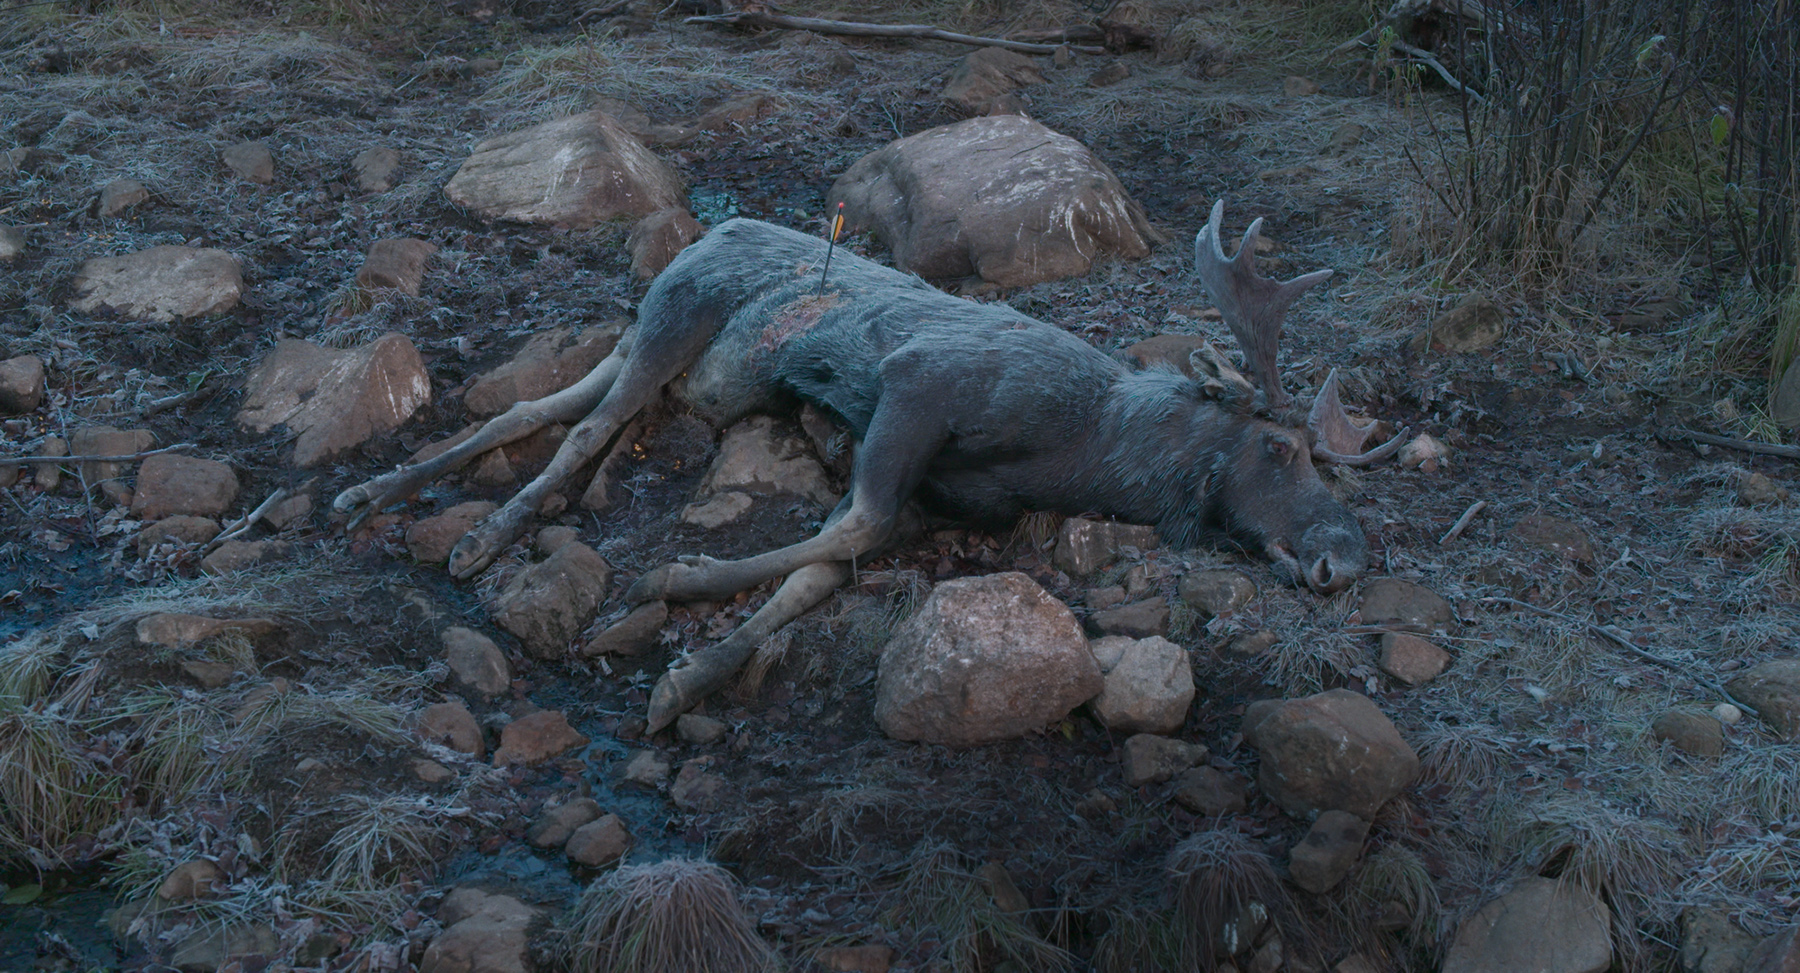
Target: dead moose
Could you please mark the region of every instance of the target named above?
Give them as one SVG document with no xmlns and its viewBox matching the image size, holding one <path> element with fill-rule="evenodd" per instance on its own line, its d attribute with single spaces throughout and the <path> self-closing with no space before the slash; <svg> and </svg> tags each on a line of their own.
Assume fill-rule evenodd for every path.
<svg viewBox="0 0 1800 973">
<path fill-rule="evenodd" d="M 786 578 L 765 605 L 723 642 L 693 654 L 663 677 L 652 697 L 649 725 L 656 730 L 724 683 L 765 639 L 849 579 L 852 562 L 876 556 L 897 540 L 912 498 L 932 513 L 979 525 L 1004 524 L 1029 511 L 1092 512 L 1151 526 L 1176 548 L 1227 539 L 1264 554 L 1298 583 L 1327 594 L 1350 584 L 1364 570 L 1368 549 L 1360 526 L 1315 472 L 1308 435 L 1255 415 L 1260 406 L 1285 404 L 1274 366 L 1285 311 L 1300 294 L 1331 274 L 1325 269 L 1282 283 L 1258 277 L 1251 263 L 1260 219 L 1246 233 L 1236 258 L 1227 261 L 1218 243 L 1222 201 L 1196 239 L 1198 271 L 1244 350 L 1262 394 L 1208 345 L 1194 355 L 1198 380 L 1170 366 L 1133 371 L 1067 332 L 999 304 L 975 303 L 942 293 L 920 279 L 841 253 L 821 293 L 822 239 L 745 218 L 726 221 L 679 255 L 647 291 L 636 324 L 593 372 L 560 393 L 516 405 L 447 452 L 344 491 L 334 506 L 361 515 L 395 504 L 464 462 L 552 423 L 578 422 L 543 473 L 461 539 L 449 561 L 451 574 L 464 579 L 484 569 L 519 535 L 538 508 L 668 385 L 699 415 L 721 428 L 751 413 L 810 403 L 847 428 L 856 446 L 848 491 L 816 537 L 737 561 L 688 556 L 644 574 L 627 592 L 628 602 L 719 600 L 780 576 Z M 1328 457 L 1364 463 L 1392 451 L 1397 443 L 1357 456 Z"/>
</svg>

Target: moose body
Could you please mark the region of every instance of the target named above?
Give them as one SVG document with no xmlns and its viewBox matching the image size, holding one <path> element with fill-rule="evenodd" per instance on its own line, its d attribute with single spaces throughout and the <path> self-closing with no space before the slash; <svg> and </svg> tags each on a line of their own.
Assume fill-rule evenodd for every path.
<svg viewBox="0 0 1800 973">
<path fill-rule="evenodd" d="M 941 515 L 985 525 L 1003 524 L 1030 510 L 1101 514 L 1155 526 L 1164 541 L 1180 547 L 1229 538 L 1272 559 L 1300 583 L 1323 593 L 1341 589 L 1362 573 L 1367 545 L 1356 520 L 1319 480 L 1304 434 L 1255 416 L 1211 384 L 1165 366 L 1133 371 L 1070 334 L 999 304 L 977 303 L 946 295 L 913 276 L 840 252 L 821 291 L 823 240 L 757 221 L 734 218 L 682 252 L 659 276 L 641 303 L 638 320 L 609 357 L 578 383 L 545 399 L 517 404 L 454 449 L 343 492 L 337 508 L 374 510 L 399 501 L 448 469 L 546 425 L 580 419 L 545 472 L 465 536 L 451 556 L 451 573 L 465 578 L 481 570 L 520 533 L 538 507 L 667 386 L 717 427 L 754 413 L 809 402 L 845 426 L 857 445 L 848 493 L 816 537 L 734 562 L 690 556 L 644 574 L 626 595 L 629 601 L 719 599 L 777 577 L 787 579 L 747 624 L 665 676 L 652 701 L 651 726 L 661 726 L 726 679 L 768 634 L 826 596 L 848 576 L 851 564 L 890 544 L 910 499 Z M 1248 272 L 1251 285 L 1302 290 L 1324 274 L 1277 286 Z"/>
</svg>

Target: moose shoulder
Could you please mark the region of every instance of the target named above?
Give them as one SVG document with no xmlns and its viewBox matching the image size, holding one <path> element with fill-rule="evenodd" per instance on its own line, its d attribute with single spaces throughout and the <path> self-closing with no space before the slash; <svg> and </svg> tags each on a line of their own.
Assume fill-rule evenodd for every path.
<svg viewBox="0 0 1800 973">
<path fill-rule="evenodd" d="M 1027 511 L 1095 512 L 1154 526 L 1178 547 L 1228 539 L 1264 554 L 1300 583 L 1323 593 L 1339 590 L 1361 574 L 1367 545 L 1356 520 L 1319 480 L 1305 434 L 1251 414 L 1255 388 L 1208 346 L 1195 360 L 1207 377 L 1191 379 L 1170 368 L 1132 371 L 1071 334 L 999 304 L 975 303 L 944 294 L 914 277 L 840 252 L 821 292 L 823 240 L 760 222 L 735 218 L 683 251 L 657 279 L 642 302 L 637 323 L 608 358 L 577 384 L 544 399 L 514 406 L 451 451 L 345 491 L 335 505 L 364 512 L 397 502 L 452 467 L 549 424 L 580 419 L 546 470 L 462 540 L 449 565 L 459 578 L 479 572 L 519 534 L 547 496 L 604 448 L 623 426 L 669 384 L 700 414 L 720 426 L 750 413 L 808 402 L 842 422 L 857 443 L 848 493 L 817 536 L 735 562 L 691 556 L 646 573 L 626 596 L 630 601 L 719 599 L 776 577 L 788 578 L 761 611 L 705 658 L 665 676 L 664 704 L 683 708 L 725 680 L 762 638 L 830 593 L 857 559 L 879 550 L 892 538 L 911 498 L 942 515 L 985 524 L 1004 523 Z M 1253 275 L 1246 245 L 1232 262 L 1198 249 L 1204 279 L 1241 339 L 1240 317 L 1267 331 L 1267 362 L 1247 346 L 1254 370 L 1272 376 L 1274 345 L 1287 304 L 1328 272 L 1280 284 Z M 1200 239 L 1216 238 L 1221 207 Z"/>
</svg>

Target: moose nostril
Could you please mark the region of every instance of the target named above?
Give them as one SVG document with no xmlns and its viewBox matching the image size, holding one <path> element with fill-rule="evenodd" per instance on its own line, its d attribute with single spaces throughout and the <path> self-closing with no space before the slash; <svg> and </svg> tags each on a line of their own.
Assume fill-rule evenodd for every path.
<svg viewBox="0 0 1800 973">
<path fill-rule="evenodd" d="M 1309 587 L 1320 593 L 1330 593 L 1342 586 L 1343 582 L 1332 569 L 1329 556 L 1321 556 L 1314 563 L 1308 573 L 1307 580 Z"/>
</svg>

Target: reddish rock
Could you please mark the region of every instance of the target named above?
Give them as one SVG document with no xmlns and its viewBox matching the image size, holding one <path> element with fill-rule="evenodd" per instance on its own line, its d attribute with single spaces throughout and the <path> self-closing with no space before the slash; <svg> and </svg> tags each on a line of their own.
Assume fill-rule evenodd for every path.
<svg viewBox="0 0 1800 973">
<path fill-rule="evenodd" d="M 158 887 L 157 897 L 166 901 L 182 901 L 210 897 L 224 890 L 229 880 L 219 865 L 209 859 L 194 859 L 177 866 Z"/>
<path fill-rule="evenodd" d="M 1679 710 L 1669 710 L 1658 716 L 1651 726 L 1656 739 L 1669 741 L 1675 748 L 1697 756 L 1717 757 L 1723 754 L 1723 725 L 1712 714 Z"/>
<path fill-rule="evenodd" d="M 242 180 L 262 185 L 272 184 L 274 176 L 274 165 L 272 153 L 267 145 L 258 141 L 245 141 L 227 147 L 221 154 L 221 159 L 234 176 Z"/>
<path fill-rule="evenodd" d="M 392 332 L 358 349 L 340 351 L 293 339 L 282 340 L 247 379 L 245 397 L 236 421 L 257 433 L 266 433 L 280 424 L 296 435 L 293 464 L 301 468 L 317 465 L 372 438 L 395 429 L 430 399 L 430 382 L 421 357 L 409 338 Z"/>
<path fill-rule="evenodd" d="M 217 517 L 227 512 L 236 498 L 240 486 L 229 464 L 212 460 L 173 454 L 161 454 L 144 459 L 136 479 L 131 510 L 135 516 L 148 520 L 155 520 L 174 515 Z"/>
<path fill-rule="evenodd" d="M 379 193 L 388 191 L 394 184 L 394 175 L 401 162 L 400 152 L 390 147 L 378 146 L 364 149 L 355 156 L 351 165 L 357 188 L 366 193 Z"/>
<path fill-rule="evenodd" d="M 175 515 L 166 517 L 144 527 L 137 536 L 136 545 L 140 556 L 158 544 L 170 540 L 190 545 L 202 545 L 211 541 L 221 530 L 221 525 L 215 520 L 203 517 Z"/>
<path fill-rule="evenodd" d="M 1465 919 L 1457 929 L 1441 968 L 1442 973 L 1601 973 L 1613 964 L 1610 908 L 1576 882 L 1531 876 L 1517 880 L 1513 888 Z"/>
<path fill-rule="evenodd" d="M 627 248 L 632 256 L 632 271 L 640 279 L 654 278 L 684 249 L 704 234 L 704 227 L 683 207 L 673 207 L 650 214 L 633 226 L 627 240 Z"/>
<path fill-rule="evenodd" d="M 981 47 L 959 60 L 940 95 L 943 100 L 974 115 L 990 115 L 995 101 L 1024 87 L 1047 83 L 1035 60 L 1023 54 L 992 47 Z"/>
<path fill-rule="evenodd" d="M 253 640 L 264 638 L 280 631 L 280 626 L 272 620 L 263 618 L 223 619 L 191 614 L 173 613 L 158 613 L 139 619 L 133 629 L 140 644 L 176 647 L 194 644 L 227 633 L 239 633 Z"/>
<path fill-rule="evenodd" d="M 603 811 L 593 798 L 579 797 L 544 811 L 526 832 L 528 842 L 537 848 L 551 848 L 563 846 L 578 829 L 600 818 Z"/>
<path fill-rule="evenodd" d="M 684 196 L 679 175 L 604 112 L 592 111 L 555 120 L 481 142 L 444 188 L 449 200 L 485 218 L 580 229 L 621 216 L 643 216 L 682 203 Z"/>
<path fill-rule="evenodd" d="M 1180 773 L 1172 793 L 1173 800 L 1194 813 L 1208 817 L 1240 813 L 1247 808 L 1243 784 L 1231 776 L 1211 767 L 1202 766 Z"/>
<path fill-rule="evenodd" d="M 451 627 L 444 631 L 441 638 L 445 648 L 446 661 L 457 680 L 485 697 L 491 697 L 504 693 L 510 687 L 513 675 L 512 667 L 505 654 L 493 641 L 480 633 L 464 627 Z"/>
<path fill-rule="evenodd" d="M 287 558 L 293 552 L 293 546 L 290 542 L 273 540 L 242 541 L 234 540 L 225 542 L 202 560 L 201 569 L 205 574 L 218 575 L 234 573 L 254 566 Z"/>
<path fill-rule="evenodd" d="M 153 432 L 145 429 L 119 430 L 109 426 L 97 426 L 77 430 L 71 435 L 70 450 L 77 455 L 117 456 L 133 454 L 149 450 L 155 442 Z M 122 481 L 121 477 L 131 464 L 127 462 L 85 462 L 80 465 L 81 475 L 90 487 L 98 486 L 107 499 L 117 504 L 129 505 L 133 493 Z"/>
<path fill-rule="evenodd" d="M 1752 667 L 1737 674 L 1727 684 L 1727 689 L 1736 697 L 1757 711 L 1766 723 L 1788 741 L 1800 741 L 1800 657 L 1775 659 Z"/>
<path fill-rule="evenodd" d="M 1365 696 L 1339 688 L 1301 699 L 1254 707 L 1246 713 L 1243 733 L 1262 758 L 1258 785 L 1266 795 L 1291 816 L 1306 818 L 1322 810 L 1342 810 L 1366 819 L 1415 780 L 1420 766 L 1418 757 L 1379 708 Z"/>
<path fill-rule="evenodd" d="M 560 658 L 591 619 L 611 579 L 611 568 L 604 558 L 582 543 L 570 542 L 542 562 L 520 572 L 496 599 L 492 613 L 496 624 L 518 638 L 529 653 L 540 658 Z"/>
<path fill-rule="evenodd" d="M 126 318 L 158 322 L 220 314 L 236 306 L 244 288 L 237 259 L 222 250 L 166 245 L 120 256 L 97 258 L 84 262 L 74 279 L 71 309 L 86 314 L 109 308 Z"/>
<path fill-rule="evenodd" d="M 1540 514 L 1534 514 L 1521 519 L 1515 527 L 1514 533 L 1524 543 L 1584 564 L 1593 564 L 1595 554 L 1592 543 L 1586 531 L 1578 525 L 1564 519 Z"/>
<path fill-rule="evenodd" d="M 730 784 L 727 779 L 709 769 L 715 757 L 704 757 L 687 761 L 683 764 L 670 788 L 670 798 L 680 810 L 701 813 L 717 810 L 721 807 L 730 791 Z"/>
<path fill-rule="evenodd" d="M 564 852 L 573 861 L 591 867 L 601 867 L 618 861 L 630 848 L 633 843 L 631 834 L 617 815 L 607 814 L 576 829 L 564 846 Z"/>
<path fill-rule="evenodd" d="M 1205 746 L 1147 733 L 1130 736 L 1124 743 L 1122 760 L 1125 779 L 1128 786 L 1137 787 L 1169 780 L 1207 758 L 1209 749 Z"/>
<path fill-rule="evenodd" d="M 638 606 L 623 619 L 604 630 L 582 647 L 582 655 L 590 657 L 606 654 L 633 656 L 640 654 L 653 646 L 668 618 L 667 604 L 659 599 Z"/>
<path fill-rule="evenodd" d="M 510 361 L 482 375 L 473 382 L 464 396 L 464 406 L 472 416 L 496 415 L 517 402 L 538 399 L 564 389 L 585 376 L 615 348 L 623 328 L 615 323 L 576 331 L 569 328 L 552 329 L 534 335 Z"/>
<path fill-rule="evenodd" d="M 1434 592 L 1420 585 L 1394 578 L 1377 578 L 1363 585 L 1360 611 L 1362 623 L 1370 625 L 1403 627 L 1416 631 L 1436 631 L 1446 629 L 1454 620 L 1454 613 L 1448 602 Z"/>
<path fill-rule="evenodd" d="M 1326 810 L 1315 820 L 1308 833 L 1290 852 L 1290 876 L 1295 884 L 1309 892 L 1322 894 L 1337 886 L 1359 859 L 1371 822 L 1342 811 Z"/>
<path fill-rule="evenodd" d="M 418 733 L 424 739 L 447 746 L 451 749 L 478 757 L 485 753 L 485 740 L 479 725 L 466 707 L 459 702 L 449 701 L 428 706 L 419 716 Z"/>
<path fill-rule="evenodd" d="M 22 414 L 32 412 L 42 402 L 46 387 L 46 374 L 42 360 L 34 355 L 23 355 L 0 362 L 0 414 Z"/>
<path fill-rule="evenodd" d="M 588 743 L 588 738 L 571 727 L 561 711 L 543 710 L 514 720 L 502 730 L 500 747 L 494 752 L 494 766 L 535 763 Z"/>
<path fill-rule="evenodd" d="M 1433 643 L 1414 635 L 1390 631 L 1381 637 L 1379 668 L 1408 686 L 1422 685 L 1435 679 L 1447 668 L 1451 660 L 1449 653 Z"/>
<path fill-rule="evenodd" d="M 370 247 L 356 278 L 358 285 L 367 290 L 392 289 L 414 297 L 419 295 L 429 260 L 439 248 L 428 241 L 412 238 L 390 238 L 375 241 Z"/>
<path fill-rule="evenodd" d="M 1258 595 L 1257 585 L 1248 577 L 1236 569 L 1220 568 L 1192 572 L 1183 577 L 1179 586 L 1179 596 L 1181 600 L 1207 616 L 1230 615 L 1248 605 Z"/>
<path fill-rule="evenodd" d="M 440 514 L 417 521 L 406 530 L 405 540 L 409 553 L 419 562 L 427 564 L 444 564 L 457 543 L 479 522 L 498 509 L 497 504 L 487 501 L 468 501 L 451 507 Z"/>
</svg>

